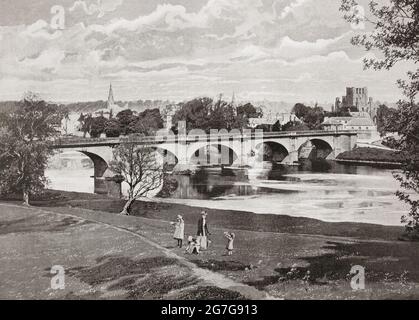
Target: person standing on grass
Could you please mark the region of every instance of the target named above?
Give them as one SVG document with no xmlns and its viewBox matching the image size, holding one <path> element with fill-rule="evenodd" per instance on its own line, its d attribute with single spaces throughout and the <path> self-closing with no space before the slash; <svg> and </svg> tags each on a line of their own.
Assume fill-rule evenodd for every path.
<svg viewBox="0 0 419 320">
<path fill-rule="evenodd" d="M 233 253 L 234 248 L 234 244 L 235 234 L 233 233 L 228 232 L 224 232 L 224 235 L 227 239 L 228 240 L 226 248 L 227 252 L 227 255 L 231 256 Z"/>
<path fill-rule="evenodd" d="M 208 245 L 208 238 L 207 238 L 210 234 L 208 227 L 207 217 L 207 213 L 206 211 L 202 211 L 201 214 L 201 216 L 198 222 L 198 227 L 197 236 L 199 236 L 201 249 L 207 249 Z"/>
<path fill-rule="evenodd" d="M 173 237 L 177 240 L 177 245 L 179 248 L 183 248 L 182 247 L 184 236 L 184 221 L 182 216 L 180 215 L 177 216 L 177 221 L 175 222 L 171 222 L 172 225 L 174 225 L 175 229 Z"/>
</svg>

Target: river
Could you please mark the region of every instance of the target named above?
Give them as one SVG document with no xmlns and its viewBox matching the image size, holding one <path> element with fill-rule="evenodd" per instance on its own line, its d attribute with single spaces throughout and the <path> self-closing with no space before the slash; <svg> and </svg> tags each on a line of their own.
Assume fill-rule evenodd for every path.
<svg viewBox="0 0 419 320">
<path fill-rule="evenodd" d="M 392 175 L 393 170 L 361 166 L 340 165 L 334 162 L 327 162 L 316 166 L 308 165 L 297 167 L 278 166 L 271 170 L 230 170 L 210 169 L 202 170 L 193 176 L 173 176 L 177 190 L 167 198 L 159 198 L 160 201 L 212 208 L 249 211 L 261 214 L 273 214 L 306 217 L 332 222 L 352 222 L 373 223 L 385 225 L 401 225 L 400 216 L 408 211 L 407 206 L 400 202 L 395 195 L 399 185 Z M 47 169 L 47 176 L 50 181 L 49 188 L 61 190 L 93 193 L 93 168 L 76 168 L 70 169 Z"/>
</svg>

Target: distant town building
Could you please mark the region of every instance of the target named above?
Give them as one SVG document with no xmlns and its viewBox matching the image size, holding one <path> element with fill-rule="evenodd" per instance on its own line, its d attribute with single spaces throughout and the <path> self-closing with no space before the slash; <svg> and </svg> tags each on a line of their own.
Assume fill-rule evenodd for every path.
<svg viewBox="0 0 419 320">
<path fill-rule="evenodd" d="M 379 140 L 379 134 L 376 126 L 368 114 L 366 116 L 360 117 L 356 116 L 350 117 L 326 117 L 322 125 L 324 130 L 329 131 L 336 131 L 349 130 L 358 132 L 358 139 L 363 140 Z"/>
<path fill-rule="evenodd" d="M 353 113 L 354 116 L 360 117 L 364 117 L 368 114 L 375 124 L 376 123 L 377 109 L 374 105 L 373 98 L 368 96 L 368 87 L 359 88 L 351 87 L 346 87 L 346 95 L 342 97 L 342 101 L 339 97 L 336 98 L 334 107 L 332 111 L 335 112 L 345 111 L 347 110 Z"/>
<path fill-rule="evenodd" d="M 257 118 L 250 118 L 249 121 L 249 125 L 251 128 L 255 128 L 260 125 L 271 125 L 271 126 L 275 124 L 279 121 L 279 122 L 281 126 L 286 124 L 290 122 L 302 122 L 295 114 L 291 113 L 279 113 L 267 112 L 263 117 Z"/>
<path fill-rule="evenodd" d="M 173 120 L 173 118 L 177 110 L 179 109 L 177 105 L 175 104 L 170 104 L 160 109 L 160 113 L 162 117 L 163 121 L 164 128 L 168 130 L 171 130 L 174 125 Z"/>
</svg>

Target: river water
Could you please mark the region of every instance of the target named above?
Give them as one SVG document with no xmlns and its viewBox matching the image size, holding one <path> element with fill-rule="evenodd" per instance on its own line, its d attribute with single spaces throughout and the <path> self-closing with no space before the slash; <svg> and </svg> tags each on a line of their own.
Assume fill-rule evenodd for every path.
<svg viewBox="0 0 419 320">
<path fill-rule="evenodd" d="M 399 186 L 392 174 L 393 170 L 376 168 L 364 166 L 353 166 L 341 165 L 334 162 L 325 162 L 318 165 L 307 164 L 299 167 L 289 167 L 277 166 L 271 169 L 245 170 L 228 170 L 212 169 L 200 170 L 195 176 L 172 176 L 176 180 L 177 190 L 168 198 L 161 198 L 160 201 L 212 208 L 250 211 L 260 214 L 273 214 L 306 217 L 332 222 L 352 222 L 373 223 L 385 225 L 401 225 L 400 218 L 409 209 L 394 196 Z M 70 169 L 47 169 L 47 176 L 50 181 L 50 188 L 60 190 L 93 193 L 93 168 L 76 168 Z"/>
</svg>

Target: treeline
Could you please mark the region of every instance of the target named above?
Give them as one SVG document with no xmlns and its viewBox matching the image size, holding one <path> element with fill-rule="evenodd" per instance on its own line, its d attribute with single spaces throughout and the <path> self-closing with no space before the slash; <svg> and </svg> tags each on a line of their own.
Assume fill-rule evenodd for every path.
<svg viewBox="0 0 419 320">
<path fill-rule="evenodd" d="M 186 130 L 189 131 L 192 129 L 201 129 L 208 133 L 210 132 L 210 129 L 227 129 L 227 130 L 248 128 L 250 118 L 255 118 L 264 116 L 262 110 L 257 108 L 249 103 L 235 107 L 232 103 L 227 102 L 220 99 L 216 101 L 210 98 L 204 97 L 202 98 L 197 98 L 187 102 L 179 104 L 173 118 L 173 123 L 174 125 L 172 129 L 175 133 L 178 131 L 178 123 L 182 121 L 186 122 Z"/>
<path fill-rule="evenodd" d="M 115 101 L 115 104 L 122 108 L 130 109 L 134 111 L 141 112 L 147 109 L 154 109 L 158 108 L 159 109 L 171 103 L 170 101 L 156 100 L 139 100 L 135 101 Z M 71 112 L 84 113 L 93 113 L 98 110 L 106 108 L 107 104 L 107 101 L 99 100 L 100 101 L 80 102 L 66 104 L 67 109 Z"/>
<path fill-rule="evenodd" d="M 148 109 L 138 114 L 129 109 L 119 112 L 114 118 L 111 114 L 109 120 L 102 115 L 94 117 L 90 114 L 85 115 L 82 113 L 79 119 L 80 125 L 80 129 L 84 134 L 85 137 L 88 132 L 91 138 L 96 138 L 104 134 L 108 137 L 118 137 L 122 135 L 141 134 L 149 135 L 161 128 L 163 128 L 163 121 L 159 109 Z"/>
</svg>

